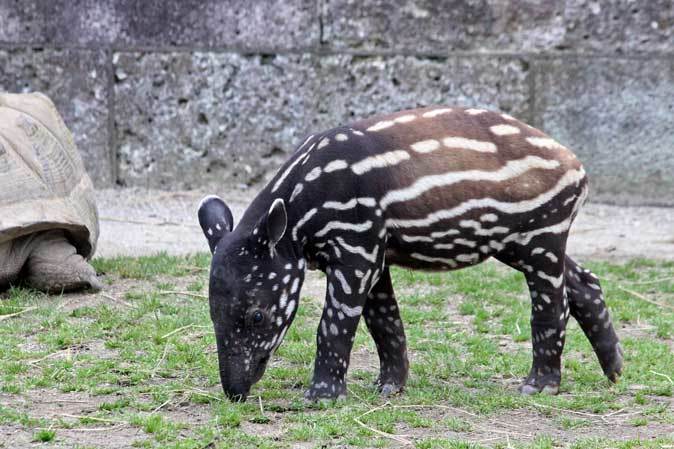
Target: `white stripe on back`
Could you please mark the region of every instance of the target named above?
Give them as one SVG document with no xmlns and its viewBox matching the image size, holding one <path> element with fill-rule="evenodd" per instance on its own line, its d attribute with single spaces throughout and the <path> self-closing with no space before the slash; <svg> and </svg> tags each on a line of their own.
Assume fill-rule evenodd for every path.
<svg viewBox="0 0 674 449">
<path fill-rule="evenodd" d="M 465 138 L 463 137 L 451 136 L 443 138 L 442 141 L 443 145 L 449 148 L 454 148 L 470 150 L 480 152 L 493 153 L 497 152 L 497 146 L 492 142 Z"/>
<path fill-rule="evenodd" d="M 346 202 L 326 201 L 322 207 L 327 209 L 344 210 L 348 210 L 354 208 L 358 204 L 368 207 L 376 207 L 376 201 L 372 198 L 366 197 L 361 198 L 354 198 Z"/>
<path fill-rule="evenodd" d="M 436 211 L 429 214 L 426 217 L 418 219 L 390 219 L 386 221 L 387 228 L 394 227 L 402 228 L 415 227 L 425 227 L 442 220 L 453 218 L 459 216 L 472 209 L 490 207 L 509 214 L 528 212 L 539 207 L 549 201 L 567 187 L 582 180 L 585 176 L 585 171 L 581 168 L 580 170 L 570 170 L 564 174 L 553 188 L 531 199 L 518 202 L 504 202 L 496 200 L 492 198 L 481 198 L 468 200 L 453 208 Z M 518 234 L 512 234 L 505 239 L 517 240 Z"/>
<path fill-rule="evenodd" d="M 351 169 L 356 175 L 361 175 L 373 169 L 396 165 L 403 161 L 410 159 L 410 154 L 403 150 L 396 150 L 368 157 L 351 165 Z"/>
<path fill-rule="evenodd" d="M 470 170 L 466 171 L 452 172 L 436 175 L 431 175 L 420 178 L 409 187 L 390 191 L 384 195 L 380 202 L 381 207 L 385 209 L 392 204 L 405 201 L 416 198 L 425 192 L 434 188 L 447 186 L 464 181 L 483 181 L 498 182 L 508 180 L 517 177 L 530 170 L 536 168 L 549 169 L 556 169 L 559 165 L 559 161 L 545 159 L 535 156 L 528 156 L 522 159 L 508 161 L 504 166 L 495 171 Z"/>
<path fill-rule="evenodd" d="M 433 118 L 439 115 L 445 114 L 450 112 L 453 110 L 449 108 L 439 108 L 441 109 L 436 109 L 422 113 L 422 117 L 427 118 Z"/>
<path fill-rule="evenodd" d="M 316 237 L 320 237 L 324 236 L 333 230 L 341 230 L 359 232 L 363 232 L 370 229 L 372 226 L 372 221 L 368 220 L 362 223 L 352 223 L 337 221 L 332 221 L 327 223 L 324 228 L 319 231 L 315 234 Z"/>
</svg>

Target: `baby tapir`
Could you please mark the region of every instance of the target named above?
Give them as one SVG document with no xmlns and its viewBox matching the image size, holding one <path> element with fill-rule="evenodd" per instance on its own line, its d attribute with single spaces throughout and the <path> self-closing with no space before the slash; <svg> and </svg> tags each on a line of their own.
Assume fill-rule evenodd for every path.
<svg viewBox="0 0 674 449">
<path fill-rule="evenodd" d="M 393 265 L 426 270 L 453 270 L 471 266 L 492 257 L 523 273 L 530 289 L 533 365 L 520 389 L 521 393 L 558 392 L 561 376 L 561 361 L 568 315 L 574 316 L 591 342 L 606 376 L 615 383 L 622 370 L 622 352 L 597 278 L 565 254 L 568 231 L 588 192 L 586 174 L 573 153 L 550 137 L 506 114 L 477 109 L 430 107 L 367 119 L 308 137 L 254 200 L 235 229 L 230 209 L 218 197 L 206 197 L 199 206 L 198 218 L 213 254 L 209 290 L 210 311 L 215 330 L 222 386 L 228 397 L 244 401 L 252 384 L 259 380 L 271 355 L 281 343 L 297 311 L 306 268 L 318 268 L 327 274 L 326 299 L 317 334 L 317 351 L 312 383 L 306 398 L 336 398 L 346 394 L 345 376 L 358 323 L 362 315 L 376 344 L 380 361 L 379 388 L 385 395 L 401 390 L 409 377 L 406 339 L 388 268 Z"/>
</svg>

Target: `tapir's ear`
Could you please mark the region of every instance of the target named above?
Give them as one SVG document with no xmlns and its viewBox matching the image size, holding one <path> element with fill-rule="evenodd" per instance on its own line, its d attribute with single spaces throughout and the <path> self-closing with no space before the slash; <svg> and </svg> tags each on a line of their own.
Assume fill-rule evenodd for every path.
<svg viewBox="0 0 674 449">
<path fill-rule="evenodd" d="M 284 202 L 281 198 L 274 200 L 268 212 L 268 216 L 266 218 L 266 230 L 269 241 L 271 247 L 275 246 L 285 233 L 287 226 L 287 214 Z"/>
<path fill-rule="evenodd" d="M 200 225 L 208 242 L 211 252 L 214 252 L 216 246 L 223 236 L 227 233 L 232 231 L 233 227 L 233 217 L 229 207 L 225 204 L 223 200 L 218 197 L 213 195 L 209 195 L 202 200 L 199 206 L 198 213 L 198 217 Z"/>
</svg>

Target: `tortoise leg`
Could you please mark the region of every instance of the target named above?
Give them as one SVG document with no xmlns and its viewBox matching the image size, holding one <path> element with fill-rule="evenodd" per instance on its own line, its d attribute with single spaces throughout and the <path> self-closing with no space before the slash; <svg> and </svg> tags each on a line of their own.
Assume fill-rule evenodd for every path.
<svg viewBox="0 0 674 449">
<path fill-rule="evenodd" d="M 29 256 L 33 246 L 32 243 L 35 236 L 32 234 L 27 236 L 22 237 L 0 244 L 0 291 L 4 291 L 17 282 L 21 270 Z"/>
<path fill-rule="evenodd" d="M 24 268 L 25 282 L 30 287 L 50 293 L 87 289 L 98 291 L 102 290 L 102 285 L 97 278 L 94 270 L 81 255 L 77 254 L 75 247 L 69 242 L 63 231 L 57 230 L 43 233 L 37 238 Z"/>
</svg>

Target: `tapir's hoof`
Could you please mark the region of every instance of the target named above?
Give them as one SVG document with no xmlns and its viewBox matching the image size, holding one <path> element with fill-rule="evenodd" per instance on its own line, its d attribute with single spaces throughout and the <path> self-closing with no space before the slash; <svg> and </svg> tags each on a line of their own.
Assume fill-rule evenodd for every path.
<svg viewBox="0 0 674 449">
<path fill-rule="evenodd" d="M 559 392 L 559 385 L 551 384 L 540 387 L 538 386 L 525 383 L 519 387 L 519 392 L 524 395 L 532 395 L 540 393 L 550 395 L 557 395 Z"/>
<path fill-rule="evenodd" d="M 322 387 L 318 388 L 312 387 L 304 393 L 304 397 L 306 401 L 313 402 L 328 402 L 336 400 L 342 400 L 346 399 L 346 389 L 341 390 L 337 388 L 333 389 L 330 387 Z"/>
<path fill-rule="evenodd" d="M 308 404 L 322 404 L 329 405 L 335 402 L 345 401 L 347 397 L 344 393 L 336 397 L 330 397 L 316 396 L 312 395 L 308 390 L 304 396 L 304 402 Z"/>
<path fill-rule="evenodd" d="M 622 373 L 623 369 L 623 365 L 624 361 L 622 347 L 621 349 L 620 343 L 616 344 L 612 354 L 609 358 L 602 363 L 602 368 L 605 374 L 610 381 L 614 383 L 617 383 Z"/>
<path fill-rule="evenodd" d="M 402 393 L 404 386 L 392 383 L 386 383 L 382 385 L 378 385 L 378 389 L 383 397 L 388 397 L 393 396 Z"/>
</svg>

